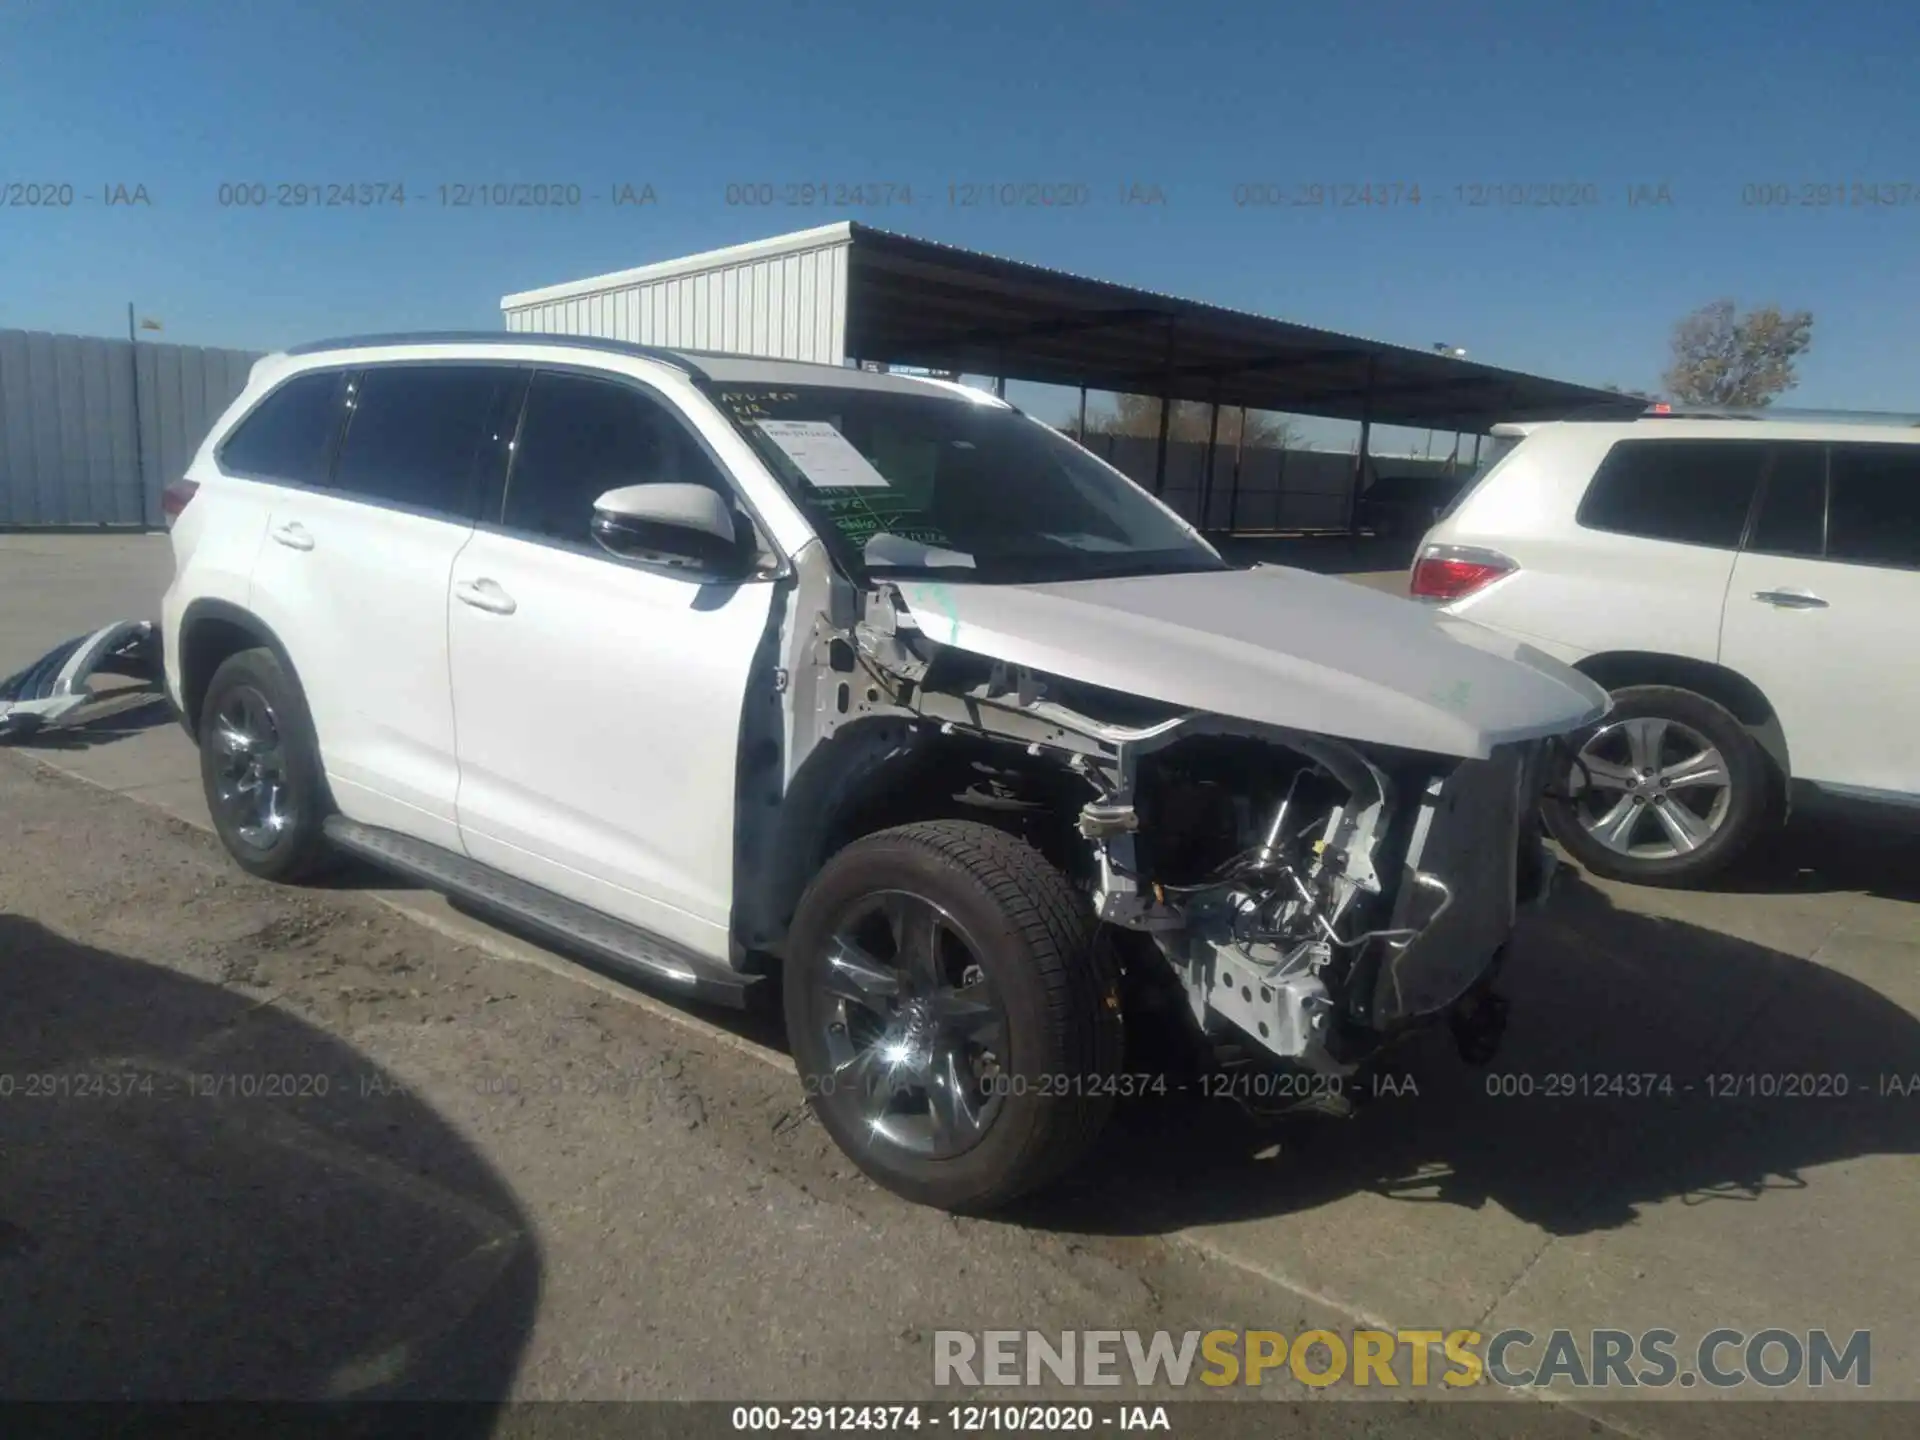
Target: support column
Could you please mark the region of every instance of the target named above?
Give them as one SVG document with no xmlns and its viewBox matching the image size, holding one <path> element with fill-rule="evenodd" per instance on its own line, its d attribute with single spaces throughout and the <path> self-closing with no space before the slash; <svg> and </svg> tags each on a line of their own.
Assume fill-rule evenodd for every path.
<svg viewBox="0 0 1920 1440">
<path fill-rule="evenodd" d="M 1228 533 L 1237 533 L 1237 510 L 1240 493 L 1242 459 L 1247 428 L 1247 409 L 1244 405 L 1240 409 L 1240 426 L 1237 434 L 1230 492 L 1228 523 Z"/>
<path fill-rule="evenodd" d="M 1197 511 L 1197 526 L 1204 534 L 1209 527 L 1210 506 L 1213 489 L 1219 405 L 1217 401 L 1211 403 L 1206 457 L 1200 484 Z"/>
<path fill-rule="evenodd" d="M 1167 327 L 1166 360 L 1166 375 L 1162 387 L 1153 493 L 1157 496 L 1163 495 L 1172 402 L 1170 393 L 1173 383 L 1173 367 L 1175 348 L 1175 329 L 1173 321 L 1169 319 Z"/>
<path fill-rule="evenodd" d="M 1363 395 L 1361 429 L 1350 484 L 1347 512 L 1347 533 L 1350 541 L 1357 541 L 1359 532 L 1358 519 L 1358 504 L 1365 476 L 1369 454 L 1373 392 L 1375 377 L 1375 361 L 1368 357 L 1365 390 Z"/>
</svg>

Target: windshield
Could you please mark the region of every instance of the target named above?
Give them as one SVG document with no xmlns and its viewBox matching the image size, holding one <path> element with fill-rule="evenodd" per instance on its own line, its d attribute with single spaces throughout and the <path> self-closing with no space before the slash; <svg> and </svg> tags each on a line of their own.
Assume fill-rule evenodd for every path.
<svg viewBox="0 0 1920 1440">
<path fill-rule="evenodd" d="M 1219 556 L 1118 473 L 1048 427 L 1012 411 L 959 398 L 829 386 L 766 386 L 716 383 L 707 390 L 803 508 L 840 564 L 856 579 L 927 576 L 981 583 L 1027 583 L 1230 568 Z"/>
</svg>

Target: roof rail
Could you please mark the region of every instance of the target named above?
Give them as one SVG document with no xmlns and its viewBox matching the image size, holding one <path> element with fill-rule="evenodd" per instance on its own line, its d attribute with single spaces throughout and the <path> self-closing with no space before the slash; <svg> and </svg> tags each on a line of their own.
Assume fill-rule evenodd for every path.
<svg viewBox="0 0 1920 1440">
<path fill-rule="evenodd" d="M 292 357 L 342 350 L 392 346 L 442 344 L 479 345 L 508 345 L 543 344 L 629 355 L 669 364 L 692 377 L 705 378 L 705 372 L 682 352 L 601 337 L 521 331 L 435 331 L 361 335 L 312 342 L 288 348 L 284 353 Z"/>
<path fill-rule="evenodd" d="M 1643 413 L 1649 417 L 1697 419 L 1724 419 L 1746 421 L 1774 421 L 1782 423 L 1831 423 L 1882 426 L 1920 426 L 1920 413 L 1762 406 L 1758 407 L 1720 407 L 1659 401 L 1650 402 Z"/>
</svg>

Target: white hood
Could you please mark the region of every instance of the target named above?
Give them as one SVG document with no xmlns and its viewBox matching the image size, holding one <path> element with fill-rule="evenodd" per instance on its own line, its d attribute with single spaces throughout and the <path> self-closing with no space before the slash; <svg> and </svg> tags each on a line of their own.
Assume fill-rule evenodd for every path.
<svg viewBox="0 0 1920 1440">
<path fill-rule="evenodd" d="M 1347 581 L 1278 566 L 1249 570 L 1023 585 L 985 585 L 923 580 L 897 582 L 911 614 L 928 638 L 1013 664 L 1198 711 L 1345 738 L 1465 757 L 1485 757 L 1499 744 L 1565 732 L 1597 719 L 1609 704 L 1605 690 L 1536 649 L 1478 625 Z"/>
</svg>

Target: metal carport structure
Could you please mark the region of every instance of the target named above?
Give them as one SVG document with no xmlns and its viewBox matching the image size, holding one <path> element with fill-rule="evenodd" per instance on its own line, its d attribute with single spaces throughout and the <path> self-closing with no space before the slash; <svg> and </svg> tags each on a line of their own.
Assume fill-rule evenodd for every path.
<svg viewBox="0 0 1920 1440">
<path fill-rule="evenodd" d="M 1374 424 L 1484 434 L 1494 423 L 1587 414 L 1638 414 L 1645 403 L 1608 391 L 1294 323 L 1051 269 L 848 221 L 504 297 L 501 304 L 509 330 L 597 335 L 642 343 L 796 359 L 911 366 L 1042 383 L 1079 389 L 1083 433 L 1087 389 L 1161 398 L 1154 489 L 1164 487 L 1172 400 L 1211 404 L 1210 435 L 1217 435 L 1219 407 L 1237 407 L 1359 422 L 1349 508 L 1349 528 Z M 1212 490 L 1217 445 L 1209 438 L 1200 514 Z"/>
</svg>

